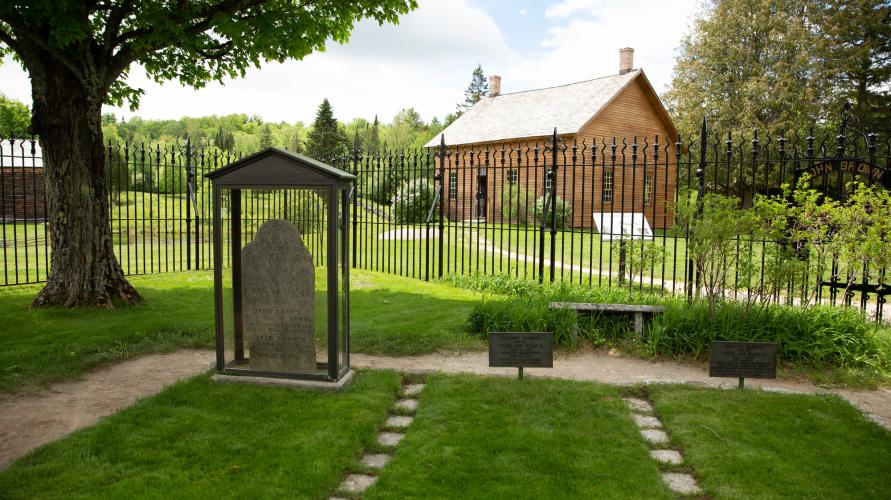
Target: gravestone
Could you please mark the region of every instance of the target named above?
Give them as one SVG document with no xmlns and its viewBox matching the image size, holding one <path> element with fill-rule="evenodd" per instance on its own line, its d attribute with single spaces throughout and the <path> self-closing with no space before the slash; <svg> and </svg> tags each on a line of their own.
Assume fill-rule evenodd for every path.
<svg viewBox="0 0 891 500">
<path fill-rule="evenodd" d="M 269 220 L 261 226 L 253 241 L 245 246 L 242 252 L 242 282 L 244 334 L 249 347 L 250 370 L 277 372 L 316 372 L 316 367 L 314 315 L 315 297 L 315 271 L 312 257 L 305 245 L 297 228 L 287 220 Z"/>
</svg>

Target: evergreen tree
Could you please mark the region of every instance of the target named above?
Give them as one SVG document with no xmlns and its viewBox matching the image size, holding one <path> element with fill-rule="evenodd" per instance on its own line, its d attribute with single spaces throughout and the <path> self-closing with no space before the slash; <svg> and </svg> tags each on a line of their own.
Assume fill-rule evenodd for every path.
<svg viewBox="0 0 891 500">
<path fill-rule="evenodd" d="M 371 127 L 367 146 L 367 150 L 372 151 L 378 151 L 381 146 L 380 141 L 379 122 L 378 117 L 376 114 L 374 121 Z"/>
<path fill-rule="evenodd" d="M 864 128 L 871 125 L 888 130 L 891 119 L 891 43 L 891 5 L 885 0 L 827 0 L 817 4 L 815 22 L 820 37 L 821 63 L 818 67 L 822 72 L 821 78 L 831 83 L 828 87 L 830 107 L 838 111 L 846 101 L 853 104 L 852 114 Z"/>
<path fill-rule="evenodd" d="M 890 114 L 889 85 L 891 54 L 891 6 L 882 0 L 713 0 L 700 12 L 682 41 L 670 88 L 665 97 L 679 129 L 684 136 L 695 135 L 704 114 L 709 116 L 712 131 L 750 133 L 755 129 L 805 133 L 813 122 L 829 123 L 838 120 L 843 102 L 850 101 L 855 105 L 854 113 L 862 125 L 887 123 Z"/>
<path fill-rule="evenodd" d="M 271 128 L 269 124 L 264 124 L 261 129 L 260 140 L 260 148 L 263 149 L 273 146 L 273 141 L 272 132 Z"/>
<path fill-rule="evenodd" d="M 307 152 L 310 157 L 324 161 L 345 154 L 349 149 L 349 141 L 344 131 L 334 117 L 332 106 L 326 97 L 318 109 L 312 129 L 308 135 L 307 146 Z"/>
<path fill-rule="evenodd" d="M 226 132 L 221 124 L 219 126 L 214 138 L 214 145 L 218 148 L 224 150 L 229 150 L 233 148 L 235 142 L 234 135 L 230 132 Z"/>
<path fill-rule="evenodd" d="M 465 92 L 465 102 L 457 104 L 456 118 L 472 107 L 484 96 L 488 93 L 488 86 L 486 77 L 479 63 L 472 73 L 471 81 Z"/>
</svg>

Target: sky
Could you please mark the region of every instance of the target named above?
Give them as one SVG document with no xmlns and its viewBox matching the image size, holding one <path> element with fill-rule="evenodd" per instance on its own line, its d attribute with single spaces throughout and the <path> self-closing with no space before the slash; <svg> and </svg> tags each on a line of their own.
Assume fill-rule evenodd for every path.
<svg viewBox="0 0 891 500">
<path fill-rule="evenodd" d="M 125 118 L 135 115 L 149 119 L 175 119 L 185 116 L 222 115 L 232 113 L 259 115 L 263 120 L 311 123 L 320 102 L 327 96 L 338 119 L 346 122 L 358 116 L 371 120 L 377 115 L 385 123 L 403 108 L 414 107 L 426 121 L 453 112 L 457 103 L 462 101 L 474 67 L 480 63 L 486 75 L 502 75 L 502 93 L 560 85 L 618 73 L 618 50 L 622 47 L 634 47 L 634 68 L 642 68 L 658 92 L 666 90 L 680 41 L 699 6 L 699 0 L 419 0 L 419 7 L 395 25 L 378 26 L 376 22 L 363 21 L 356 26 L 348 45 L 330 44 L 325 52 L 313 54 L 300 61 L 274 62 L 249 70 L 244 78 L 214 82 L 197 91 L 173 81 L 158 84 L 148 79 L 139 66 L 132 69 L 129 84 L 146 90 L 137 111 L 106 106 L 104 110 Z M 0 93 L 30 104 L 30 82 L 26 72 L 9 57 L 0 66 Z"/>
</svg>

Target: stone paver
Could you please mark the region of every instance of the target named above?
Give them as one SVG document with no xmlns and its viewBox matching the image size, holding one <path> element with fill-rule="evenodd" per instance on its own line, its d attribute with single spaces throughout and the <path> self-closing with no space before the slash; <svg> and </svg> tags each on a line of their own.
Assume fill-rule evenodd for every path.
<svg viewBox="0 0 891 500">
<path fill-rule="evenodd" d="M 636 412 L 645 413 L 652 413 L 653 409 L 649 402 L 638 398 L 624 398 L 624 400 L 631 410 Z"/>
<path fill-rule="evenodd" d="M 676 493 L 684 495 L 691 495 L 701 493 L 701 490 L 696 483 L 695 479 L 690 474 L 665 472 L 662 475 L 663 480 L 670 490 Z"/>
<path fill-rule="evenodd" d="M 359 494 L 363 492 L 376 481 L 377 477 L 363 474 L 349 474 L 340 485 L 339 490 L 353 494 Z"/>
<path fill-rule="evenodd" d="M 683 457 L 679 452 L 674 450 L 665 449 L 663 450 L 652 450 L 650 453 L 651 457 L 658 462 L 665 464 L 675 465 L 679 465 L 683 463 Z"/>
<path fill-rule="evenodd" d="M 424 388 L 425 384 L 418 383 L 420 384 L 412 384 L 406 385 L 403 389 L 403 393 L 408 396 L 415 396 L 419 395 Z"/>
<path fill-rule="evenodd" d="M 389 427 L 402 428 L 406 428 L 410 425 L 413 420 L 413 417 L 407 416 L 390 416 L 386 421 L 385 425 Z"/>
<path fill-rule="evenodd" d="M 406 411 L 412 412 L 416 411 L 419 402 L 415 399 L 403 399 L 395 402 L 394 408 Z"/>
<path fill-rule="evenodd" d="M 660 430 L 650 429 L 640 430 L 641 435 L 651 444 L 659 445 L 668 443 L 669 439 L 666 433 Z"/>
<path fill-rule="evenodd" d="M 366 454 L 362 457 L 361 462 L 362 464 L 368 467 L 379 469 L 384 467 L 387 462 L 391 459 L 391 455 L 385 454 Z"/>
<path fill-rule="evenodd" d="M 648 428 L 652 429 L 661 428 L 662 425 L 658 418 L 652 416 L 648 416 L 636 414 L 632 414 L 632 417 L 636 424 L 640 428 Z"/>
<path fill-rule="evenodd" d="M 378 436 L 377 440 L 380 445 L 387 446 L 395 446 L 401 441 L 405 434 L 400 433 L 386 432 L 381 432 Z"/>
</svg>

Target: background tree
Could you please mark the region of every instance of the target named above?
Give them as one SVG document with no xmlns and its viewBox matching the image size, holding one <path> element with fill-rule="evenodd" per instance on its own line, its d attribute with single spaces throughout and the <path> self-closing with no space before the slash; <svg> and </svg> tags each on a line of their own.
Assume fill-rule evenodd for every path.
<svg viewBox="0 0 891 500">
<path fill-rule="evenodd" d="M 30 123 L 30 111 L 27 106 L 23 103 L 0 94 L 0 138 L 23 138 L 27 136 Z"/>
<path fill-rule="evenodd" d="M 665 97 L 680 132 L 685 136 L 695 134 L 704 114 L 708 114 L 713 129 L 722 132 L 770 128 L 783 128 L 789 131 L 802 129 L 823 116 L 826 90 L 817 72 L 818 48 L 811 28 L 809 2 L 802 0 L 723 0 L 707 4 L 692 24 L 691 30 L 683 37 L 669 90 Z"/>
<path fill-rule="evenodd" d="M 367 147 L 371 151 L 375 151 L 379 150 L 381 145 L 380 140 L 380 125 L 379 120 L 377 115 L 375 115 L 374 121 L 371 126 L 370 131 L 368 143 Z"/>
<path fill-rule="evenodd" d="M 304 151 L 303 144 L 303 135 L 301 129 L 295 126 L 291 133 L 288 144 L 289 144 L 288 148 L 295 153 L 301 153 Z"/>
<path fill-rule="evenodd" d="M 683 39 L 670 88 L 664 96 L 683 135 L 694 134 L 704 114 L 709 115 L 713 130 L 751 133 L 752 129 L 781 129 L 803 133 L 815 122 L 834 126 L 839 119 L 845 102 L 852 102 L 855 123 L 864 129 L 872 125 L 887 130 L 891 111 L 891 7 L 886 0 L 719 0 L 706 4 Z"/>
<path fill-rule="evenodd" d="M 222 150 L 230 150 L 234 148 L 235 142 L 234 135 L 230 132 L 225 131 L 222 125 L 220 125 L 216 134 L 214 137 L 214 145 L 218 148 Z"/>
<path fill-rule="evenodd" d="M 832 110 L 842 109 L 845 102 L 853 103 L 852 114 L 862 126 L 873 125 L 885 131 L 891 130 L 891 65 L 891 4 L 886 0 L 827 0 L 816 4 L 815 24 L 819 38 L 819 47 L 822 59 L 818 67 L 822 79 L 828 82 L 829 104 Z"/>
<path fill-rule="evenodd" d="M 343 128 L 334 117 L 332 106 L 326 97 L 318 108 L 315 120 L 307 139 L 307 153 L 310 157 L 324 161 L 344 154 L 350 149 L 350 143 Z"/>
<path fill-rule="evenodd" d="M 417 111 L 413 108 L 404 108 L 395 115 L 386 135 L 386 141 L 389 146 L 395 149 L 402 149 L 411 147 L 417 137 L 425 128 L 425 124 Z"/>
<path fill-rule="evenodd" d="M 470 83 L 465 91 L 465 102 L 457 104 L 457 107 L 455 119 L 473 106 L 484 96 L 488 93 L 488 86 L 486 78 L 480 63 L 473 71 Z"/>
<path fill-rule="evenodd" d="M 52 245 L 51 270 L 47 281 L 33 305 L 74 305 L 89 304 L 111 307 L 117 299 L 133 303 L 142 299 L 125 278 L 113 251 L 108 215 L 101 113 L 102 104 L 129 101 L 134 109 L 143 91 L 127 85 L 126 79 L 132 63 L 139 63 L 150 77 L 157 81 L 174 79 L 198 89 L 210 81 L 243 76 L 248 68 L 272 60 L 299 59 L 324 48 L 328 41 L 346 42 L 356 21 L 370 17 L 381 23 L 393 21 L 416 6 L 415 0 L 318 0 L 309 4 L 287 0 L 206 0 L 199 2 L 171 2 L 164 0 L 113 0 L 101 1 L 11 0 L 0 3 L 0 56 L 12 51 L 31 76 L 33 105 L 30 131 L 40 137 L 45 163 L 47 213 Z"/>
<path fill-rule="evenodd" d="M 265 123 L 261 129 L 260 138 L 260 143 L 259 145 L 260 149 L 263 149 L 274 146 L 271 127 Z"/>
</svg>

